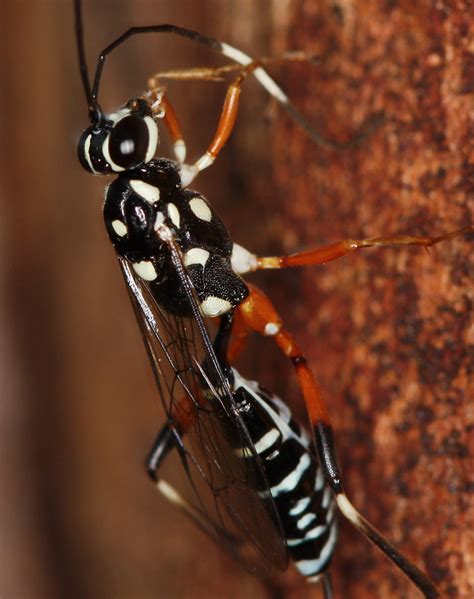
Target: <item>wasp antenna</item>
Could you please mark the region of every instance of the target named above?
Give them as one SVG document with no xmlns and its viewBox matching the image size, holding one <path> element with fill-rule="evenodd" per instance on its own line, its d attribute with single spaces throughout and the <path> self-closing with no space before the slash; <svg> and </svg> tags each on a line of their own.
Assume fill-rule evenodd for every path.
<svg viewBox="0 0 474 599">
<path fill-rule="evenodd" d="M 115 49 L 130 38 L 139 35 L 149 33 L 168 33 L 180 36 L 207 46 L 216 51 L 223 53 L 221 46 L 223 45 L 213 38 L 204 36 L 195 31 L 169 24 L 162 24 L 158 25 L 132 27 L 127 30 L 106 47 L 102 51 L 99 55 L 91 94 L 93 99 L 96 100 L 98 96 L 100 81 L 105 63 L 108 56 Z"/>
<path fill-rule="evenodd" d="M 89 105 L 89 109 L 91 107 L 92 99 L 88 70 L 85 53 L 84 42 L 84 31 L 82 15 L 82 4 L 81 0 L 74 0 L 74 11 L 75 29 L 77 46 L 79 65 L 85 95 Z"/>
<path fill-rule="evenodd" d="M 74 17 L 76 38 L 78 55 L 79 67 L 85 95 L 88 103 L 89 115 L 93 122 L 99 122 L 101 119 L 102 112 L 91 89 L 90 81 L 85 52 L 84 41 L 84 30 L 82 14 L 82 0 L 74 0 Z"/>
</svg>

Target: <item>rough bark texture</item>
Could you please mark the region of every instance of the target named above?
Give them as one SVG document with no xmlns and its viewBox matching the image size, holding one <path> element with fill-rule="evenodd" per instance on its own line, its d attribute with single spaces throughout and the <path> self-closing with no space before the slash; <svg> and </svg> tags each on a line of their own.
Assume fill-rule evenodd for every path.
<svg viewBox="0 0 474 599">
<path fill-rule="evenodd" d="M 472 423 L 469 419 L 469 376 L 472 401 L 472 246 L 465 237 L 436 247 L 430 254 L 414 249 L 369 250 L 340 264 L 298 274 L 295 284 L 305 303 L 304 323 L 298 324 L 302 341 L 326 388 L 348 486 L 356 505 L 432 577 L 446 597 L 468 597 L 474 593 L 472 558 L 474 548 L 472 490 Z M 473 204 L 473 35 L 472 4 L 346 2 L 292 2 L 287 16 L 291 27 L 286 44 L 312 50 L 323 58 L 318 73 L 306 78 L 296 71 L 286 83 L 299 105 L 319 117 L 328 135 L 342 137 L 381 110 L 386 123 L 357 149 L 338 156 L 315 149 L 289 125 L 276 133 L 273 164 L 278 185 L 278 211 L 285 249 L 293 249 L 292 232 L 297 231 L 299 245 L 341 238 L 400 233 L 433 234 L 457 229 L 471 221 Z M 395 597 L 407 593 L 416 597 L 393 567 L 343 530 L 335 574 L 343 597 Z"/>
<path fill-rule="evenodd" d="M 234 564 L 150 489 L 141 464 L 158 427 L 160 419 L 142 345 L 102 225 L 99 206 L 105 180 L 89 178 L 76 163 L 74 144 L 85 122 L 86 111 L 77 69 L 69 3 L 12 2 L 4 5 L 0 25 L 2 247 L 2 372 L 6 398 L 2 402 L 0 588 L 1 597 L 151 598 L 267 597 L 270 591 Z M 469 224 L 473 214 L 474 25 L 472 3 L 293 0 L 206 0 L 199 3 L 131 1 L 86 3 L 87 41 L 90 56 L 130 25 L 171 21 L 222 38 L 258 56 L 299 48 L 320 56 L 317 65 L 290 65 L 273 71 L 298 107 L 330 138 L 347 139 L 382 111 L 386 121 L 357 148 L 335 153 L 315 146 L 252 82 L 246 83 L 235 135 L 215 166 L 196 182 L 228 224 L 236 241 L 264 255 L 292 251 L 345 238 L 403 233 L 438 234 Z M 418 249 L 368 250 L 323 267 L 253 277 L 274 299 L 325 388 L 349 495 L 360 510 L 438 583 L 444 597 L 468 599 L 474 594 L 473 418 L 467 403 L 472 394 L 472 242 L 462 236 L 426 252 Z M 393 566 L 347 525 L 343 525 L 333 568 L 337 598 L 419 597 Z M 212 56 L 169 38 L 131 45 L 111 62 L 103 90 L 105 107 L 112 109 L 139 90 L 155 68 L 217 64 Z M 222 89 L 211 84 L 190 84 L 173 94 L 194 156 L 204 148 L 217 121 Z M 242 368 L 246 376 L 261 379 L 298 409 L 301 403 L 291 370 L 266 340 L 251 347 Z M 280 580 L 289 597 L 319 596 L 290 572 Z"/>
</svg>

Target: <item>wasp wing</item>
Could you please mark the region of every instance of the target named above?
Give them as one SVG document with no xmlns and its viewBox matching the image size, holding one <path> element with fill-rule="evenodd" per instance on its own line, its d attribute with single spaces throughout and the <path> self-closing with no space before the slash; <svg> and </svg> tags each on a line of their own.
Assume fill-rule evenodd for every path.
<svg viewBox="0 0 474 599">
<path fill-rule="evenodd" d="M 147 283 L 137 276 L 126 259 L 119 257 L 119 261 L 149 358 L 158 391 L 168 422 L 186 421 L 186 433 L 179 438 L 179 450 L 187 475 L 188 482 L 186 495 L 199 517 L 192 517 L 250 571 L 259 575 L 267 575 L 276 569 L 285 570 L 289 562 L 285 538 L 274 502 L 271 495 L 260 458 L 256 452 L 247 429 L 239 414 L 229 381 L 226 377 L 216 355 L 206 326 L 200 313 L 192 283 L 183 264 L 178 247 L 171 240 L 167 245 L 173 263 L 188 300 L 192 318 L 184 318 L 170 313 L 157 303 Z"/>
</svg>

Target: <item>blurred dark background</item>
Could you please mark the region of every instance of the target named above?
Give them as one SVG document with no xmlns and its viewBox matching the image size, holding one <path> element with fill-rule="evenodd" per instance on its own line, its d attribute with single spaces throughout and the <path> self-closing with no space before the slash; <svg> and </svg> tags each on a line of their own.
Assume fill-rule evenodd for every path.
<svg viewBox="0 0 474 599">
<path fill-rule="evenodd" d="M 266 597 L 269 590 L 244 572 L 152 490 L 142 465 L 161 418 L 145 354 L 100 213 L 105 180 L 84 173 L 76 160 L 76 142 L 88 119 L 77 65 L 71 2 L 64 0 L 4 0 L 0 8 L 0 383 L 0 593 L 1 599 L 71 597 L 103 598 Z M 216 164 L 195 182 L 227 223 L 235 240 L 258 253 L 273 254 L 346 238 L 400 233 L 437 234 L 468 225 L 472 211 L 474 82 L 473 27 L 468 4 L 389 2 L 341 2 L 241 0 L 105 0 L 84 5 L 87 53 L 91 67 L 99 50 L 131 25 L 171 22 L 225 40 L 258 57 L 300 48 L 321 57 L 316 65 L 287 65 L 271 69 L 301 110 L 327 135 L 344 141 L 382 110 L 386 121 L 358 147 L 338 154 L 316 147 L 270 100 L 254 81 L 245 84 L 236 132 Z M 438 582 L 448 597 L 472 597 L 474 582 L 465 565 L 472 556 L 472 455 L 466 438 L 472 426 L 467 413 L 472 278 L 468 238 L 461 237 L 431 250 L 374 250 L 322 268 L 254 277 L 272 296 L 322 380 L 339 440 L 339 452 L 354 503 Z M 110 111 L 143 90 L 148 76 L 159 69 L 223 64 L 224 60 L 201 48 L 168 36 L 149 36 L 129 42 L 109 60 L 102 86 L 101 105 Z M 334 570 L 338 597 L 416 597 L 399 573 L 344 524 Z M 215 129 L 225 88 L 217 83 L 169 84 L 170 95 L 180 116 L 192 159 L 204 151 Z M 268 342 L 252 344 L 242 366 L 247 377 L 259 378 L 297 405 L 299 401 L 292 374 Z M 290 596 L 309 596 L 291 573 L 282 583 Z"/>
</svg>

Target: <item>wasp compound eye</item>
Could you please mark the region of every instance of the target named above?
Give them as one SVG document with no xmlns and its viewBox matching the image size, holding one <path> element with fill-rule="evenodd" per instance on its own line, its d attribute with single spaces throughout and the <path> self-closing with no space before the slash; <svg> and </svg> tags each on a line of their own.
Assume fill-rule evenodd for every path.
<svg viewBox="0 0 474 599">
<path fill-rule="evenodd" d="M 116 121 L 108 120 L 100 127 L 92 126 L 85 130 L 81 137 L 78 148 L 78 153 L 81 164 L 88 171 L 94 174 L 106 174 L 122 172 L 136 167 L 143 163 L 151 160 L 155 153 L 158 141 L 158 132 L 157 127 L 152 117 L 130 114 Z"/>
<path fill-rule="evenodd" d="M 111 166 L 113 171 L 117 172 L 134 168 L 139 165 L 152 159 L 156 150 L 158 139 L 158 134 L 157 127 L 153 119 L 149 116 L 144 117 L 140 115 L 129 115 L 119 120 L 111 130 L 103 149 L 104 155 Z"/>
<path fill-rule="evenodd" d="M 145 161 L 150 139 L 148 128 L 143 118 L 136 116 L 129 116 L 120 120 L 112 129 L 108 138 L 108 152 L 110 159 L 110 163 L 114 168 L 118 166 L 122 170 L 126 170 L 132 168 Z"/>
</svg>

